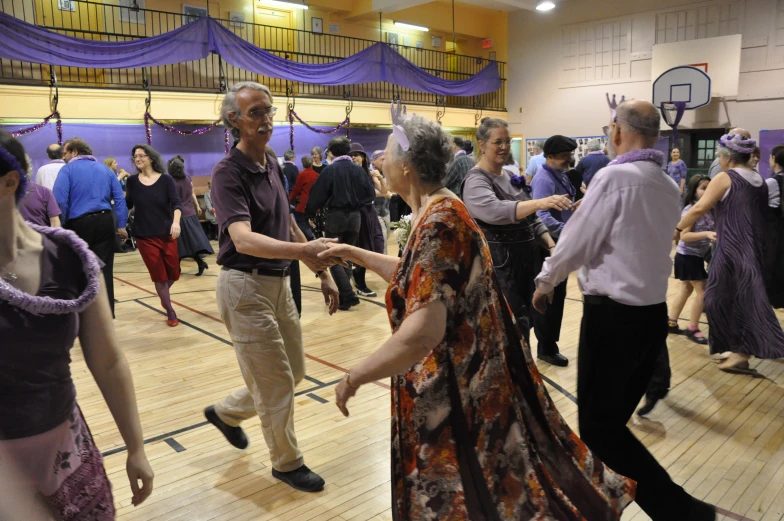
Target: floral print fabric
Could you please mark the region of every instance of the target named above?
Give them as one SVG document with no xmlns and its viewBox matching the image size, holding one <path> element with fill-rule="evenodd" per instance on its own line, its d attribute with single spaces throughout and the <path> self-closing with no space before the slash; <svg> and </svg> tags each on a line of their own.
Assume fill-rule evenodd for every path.
<svg viewBox="0 0 784 521">
<path fill-rule="evenodd" d="M 557 411 L 496 283 L 488 244 L 461 201 L 447 197 L 430 204 L 408 242 L 387 293 L 387 306 L 393 331 L 398 329 L 406 317 L 431 302 L 442 301 L 447 309 L 447 328 L 443 342 L 406 374 L 392 379 L 392 432 L 393 515 L 396 520 L 516 520 L 582 520 L 591 521 L 620 520 L 621 511 L 633 500 L 635 482 L 614 473 L 594 457 Z"/>
</svg>

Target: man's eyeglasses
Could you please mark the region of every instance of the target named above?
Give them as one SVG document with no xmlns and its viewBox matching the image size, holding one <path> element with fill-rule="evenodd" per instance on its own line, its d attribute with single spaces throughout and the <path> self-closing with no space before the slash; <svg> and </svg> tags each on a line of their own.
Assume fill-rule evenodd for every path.
<svg viewBox="0 0 784 521">
<path fill-rule="evenodd" d="M 270 106 L 263 109 L 252 109 L 245 114 L 239 114 L 246 116 L 252 120 L 258 121 L 262 119 L 266 116 L 274 117 L 277 111 L 277 108 L 273 106 Z"/>
</svg>

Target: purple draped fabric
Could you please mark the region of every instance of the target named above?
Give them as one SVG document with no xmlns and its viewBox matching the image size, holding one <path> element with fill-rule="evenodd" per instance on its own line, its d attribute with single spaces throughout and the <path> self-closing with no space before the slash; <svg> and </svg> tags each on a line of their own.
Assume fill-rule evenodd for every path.
<svg viewBox="0 0 784 521">
<path fill-rule="evenodd" d="M 501 80 L 496 61 L 492 62 L 478 73 L 465 80 L 448 80 L 428 73 L 399 54 L 387 44 L 377 43 L 352 56 L 325 64 L 306 64 L 287 60 L 247 42 L 213 19 L 200 18 L 177 29 L 157 36 L 122 42 L 88 40 L 62 35 L 28 23 L 4 13 L 0 13 L 0 58 L 53 65 L 92 68 L 139 68 L 173 64 L 206 58 L 210 53 L 215 53 L 232 65 L 264 76 L 320 85 L 345 85 L 378 82 L 388 82 L 414 90 L 447 96 L 472 96 L 492 92 L 501 88 Z"/>
</svg>

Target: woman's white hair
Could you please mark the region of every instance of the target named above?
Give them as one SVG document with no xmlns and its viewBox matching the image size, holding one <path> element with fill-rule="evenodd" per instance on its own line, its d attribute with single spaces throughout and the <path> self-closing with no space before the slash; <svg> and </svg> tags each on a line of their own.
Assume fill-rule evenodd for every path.
<svg viewBox="0 0 784 521">
<path fill-rule="evenodd" d="M 406 116 L 401 124 L 410 144 L 410 148 L 405 152 L 394 137 L 390 152 L 390 161 L 402 161 L 414 167 L 421 183 L 434 184 L 443 183 L 446 176 L 446 166 L 454 157 L 451 135 L 442 128 L 438 123 L 418 115 Z"/>
</svg>

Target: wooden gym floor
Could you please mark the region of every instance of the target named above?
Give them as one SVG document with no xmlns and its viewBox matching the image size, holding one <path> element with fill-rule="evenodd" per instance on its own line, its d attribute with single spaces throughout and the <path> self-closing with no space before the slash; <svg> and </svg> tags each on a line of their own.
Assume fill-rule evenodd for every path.
<svg viewBox="0 0 784 521">
<path fill-rule="evenodd" d="M 376 275 L 368 274 L 369 284 L 380 296 L 350 310 L 329 317 L 313 275 L 303 274 L 303 328 L 307 357 L 307 379 L 298 387 L 295 418 L 298 438 L 308 466 L 323 476 L 328 486 L 318 495 L 298 492 L 272 478 L 268 455 L 258 420 L 248 420 L 244 426 L 251 443 L 245 452 L 232 448 L 215 428 L 205 422 L 202 410 L 243 384 L 233 349 L 217 311 L 214 291 L 218 269 L 214 255 L 206 259 L 211 268 L 201 277 L 195 277 L 195 262 L 184 260 L 182 278 L 171 288 L 181 326 L 169 329 L 145 267 L 136 251 L 115 257 L 116 333 L 133 372 L 148 457 L 156 474 L 154 494 L 139 508 L 131 506 L 123 443 L 79 350 L 74 348 L 72 369 L 81 406 L 101 451 L 113 486 L 119 519 L 152 521 L 335 520 L 390 520 L 390 401 L 387 381 L 364 387 L 350 404 L 351 417 L 344 419 L 334 405 L 334 386 L 348 369 L 377 348 L 390 334 L 383 298 L 386 286 Z M 759 378 L 721 373 L 707 357 L 707 349 L 679 336 L 668 338 L 674 380 L 670 394 L 647 419 L 633 418 L 631 427 L 678 482 L 694 495 L 724 509 L 718 519 L 782 521 L 784 511 L 784 360 L 751 362 L 764 377 Z M 580 296 L 574 276 L 570 282 L 561 338 L 561 351 L 572 360 L 567 369 L 541 365 L 552 397 L 567 421 L 576 429 L 576 356 L 581 314 Z M 643 521 L 647 518 L 634 503 L 624 512 L 623 521 Z"/>
</svg>

